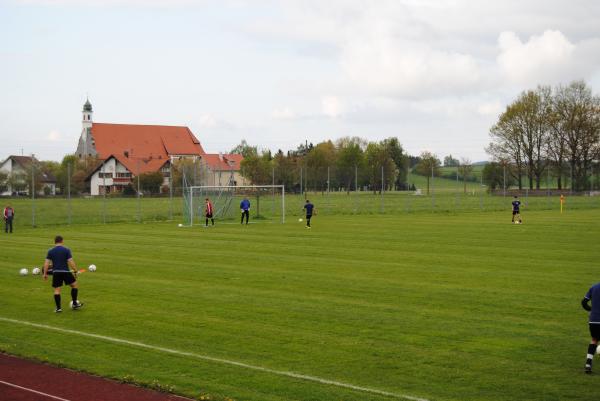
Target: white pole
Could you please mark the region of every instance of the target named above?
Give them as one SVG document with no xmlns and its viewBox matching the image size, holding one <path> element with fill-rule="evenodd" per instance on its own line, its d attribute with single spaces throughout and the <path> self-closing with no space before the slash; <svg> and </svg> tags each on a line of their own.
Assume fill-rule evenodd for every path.
<svg viewBox="0 0 600 401">
<path fill-rule="evenodd" d="M 190 207 L 190 227 L 193 226 L 193 210 L 194 212 L 193 205 L 193 187 L 190 187 L 189 191 Z"/>
<path fill-rule="evenodd" d="M 282 220 L 282 224 L 286 223 L 285 222 L 285 188 L 286 187 L 282 186 Z"/>
</svg>

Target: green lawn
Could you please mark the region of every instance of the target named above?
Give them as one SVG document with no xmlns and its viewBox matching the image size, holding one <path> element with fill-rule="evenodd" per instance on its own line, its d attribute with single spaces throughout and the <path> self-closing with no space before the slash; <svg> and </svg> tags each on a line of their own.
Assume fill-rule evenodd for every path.
<svg viewBox="0 0 600 401">
<path fill-rule="evenodd" d="M 597 394 L 598 376 L 584 376 L 583 367 L 588 339 L 586 315 L 578 303 L 591 284 L 599 280 L 597 269 L 600 210 L 524 211 L 524 225 L 511 225 L 509 212 L 367 214 L 361 215 L 317 215 L 310 231 L 294 218 L 284 224 L 218 225 L 214 228 L 178 228 L 175 223 L 117 224 L 30 228 L 20 227 L 13 235 L 0 235 L 0 278 L 4 284 L 0 298 L 0 350 L 106 376 L 136 381 L 195 397 L 207 395 L 216 400 L 383 400 L 395 398 L 281 375 L 290 372 L 390 393 L 434 400 L 592 400 Z M 81 275 L 81 300 L 87 303 L 82 311 L 54 314 L 51 286 L 35 276 L 19 277 L 18 269 L 40 265 L 55 233 L 62 234 L 80 266 L 96 263 L 98 271 Z M 182 355 L 6 321 L 11 319 L 105 336 L 188 353 Z M 200 358 L 211 357 L 273 370 L 262 371 Z"/>
</svg>

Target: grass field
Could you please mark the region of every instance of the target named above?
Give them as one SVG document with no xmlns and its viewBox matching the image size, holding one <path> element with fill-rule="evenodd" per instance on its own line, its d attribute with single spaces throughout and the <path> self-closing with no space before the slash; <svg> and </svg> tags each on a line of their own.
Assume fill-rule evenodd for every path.
<svg viewBox="0 0 600 401">
<path fill-rule="evenodd" d="M 0 350 L 106 376 L 135 381 L 193 397 L 208 396 L 215 400 L 381 400 L 414 397 L 432 400 L 589 400 L 596 398 L 599 376 L 584 376 L 583 367 L 588 337 L 587 316 L 578 303 L 591 284 L 599 281 L 597 265 L 600 209 L 567 212 L 526 211 L 523 226 L 510 225 L 508 212 L 339 216 L 316 216 L 310 231 L 291 218 L 286 224 L 223 225 L 212 228 L 179 228 L 173 223 L 89 225 L 59 228 L 79 265 L 97 264 L 98 272 L 82 274 L 80 282 L 84 310 L 54 314 L 50 285 L 36 276 L 19 277 L 18 268 L 40 266 L 57 228 L 21 228 L 12 235 L 0 234 L 0 278 L 4 284 L 0 298 Z M 161 350 L 89 336 L 84 333 L 141 343 Z M 307 379 L 289 377 L 286 372 L 311 376 Z M 51 328 L 75 330 L 80 333 L 59 332 Z M 353 391 L 339 384 L 362 387 Z M 29 326 L 25 322 L 48 326 Z"/>
</svg>

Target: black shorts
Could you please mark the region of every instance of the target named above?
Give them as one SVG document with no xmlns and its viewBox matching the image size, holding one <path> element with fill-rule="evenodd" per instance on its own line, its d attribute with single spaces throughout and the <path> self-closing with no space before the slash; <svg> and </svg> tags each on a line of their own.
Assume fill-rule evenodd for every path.
<svg viewBox="0 0 600 401">
<path fill-rule="evenodd" d="M 211 218 L 214 216 L 211 214 L 206 214 L 206 216 L 205 214 L 206 218 Z"/>
<path fill-rule="evenodd" d="M 53 275 L 52 282 L 52 287 L 55 288 L 61 287 L 64 283 L 65 285 L 69 285 L 73 284 L 76 280 L 74 276 L 71 272 L 61 272 L 55 271 Z"/>
<path fill-rule="evenodd" d="M 589 323 L 589 328 L 591 337 L 597 340 L 600 340 L 600 324 L 596 323 Z"/>
<path fill-rule="evenodd" d="M 512 213 L 513 216 L 519 214 L 521 213 L 517 210 L 515 211 L 514 209 Z"/>
<path fill-rule="evenodd" d="M 312 218 L 312 214 L 310 215 L 306 215 L 306 219 L 309 220 Z"/>
</svg>

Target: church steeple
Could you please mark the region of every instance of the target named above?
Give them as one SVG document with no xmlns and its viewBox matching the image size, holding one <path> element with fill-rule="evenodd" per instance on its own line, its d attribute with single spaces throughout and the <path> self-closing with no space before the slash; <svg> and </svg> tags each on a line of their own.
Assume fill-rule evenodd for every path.
<svg viewBox="0 0 600 401">
<path fill-rule="evenodd" d="M 87 128 L 91 128 L 92 124 L 92 117 L 93 113 L 92 106 L 89 100 L 86 97 L 86 101 L 83 107 L 83 108 L 82 112 L 83 116 L 82 124 L 84 129 Z"/>
</svg>

